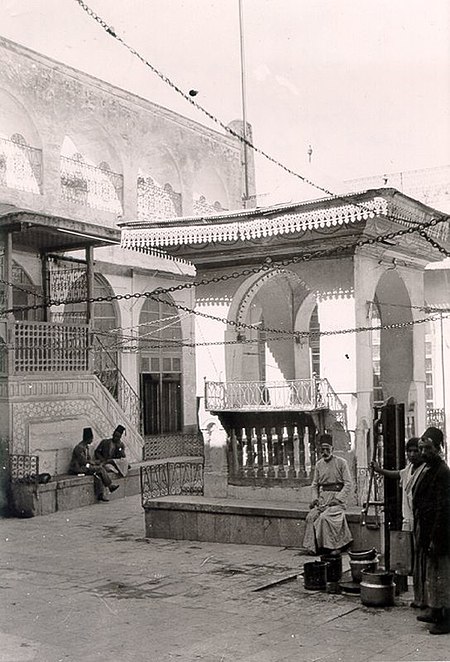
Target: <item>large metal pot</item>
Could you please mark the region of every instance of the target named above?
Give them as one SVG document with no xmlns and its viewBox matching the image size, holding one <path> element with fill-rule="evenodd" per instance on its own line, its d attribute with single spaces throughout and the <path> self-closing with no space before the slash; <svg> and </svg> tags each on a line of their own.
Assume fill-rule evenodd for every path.
<svg viewBox="0 0 450 662">
<path fill-rule="evenodd" d="M 378 559 L 375 557 L 374 559 L 350 560 L 350 565 L 351 573 L 353 581 L 357 583 L 361 582 L 363 572 L 375 572 L 378 567 Z"/>
<path fill-rule="evenodd" d="M 374 607 L 394 606 L 395 585 L 393 578 L 393 573 L 381 570 L 376 572 L 362 571 L 362 579 L 360 584 L 361 590 L 361 601 L 364 605 Z"/>
<path fill-rule="evenodd" d="M 373 548 L 369 550 L 349 550 L 348 553 L 350 559 L 359 560 L 357 561 L 364 560 L 372 560 L 376 558 L 377 554 L 377 549 Z"/>
</svg>

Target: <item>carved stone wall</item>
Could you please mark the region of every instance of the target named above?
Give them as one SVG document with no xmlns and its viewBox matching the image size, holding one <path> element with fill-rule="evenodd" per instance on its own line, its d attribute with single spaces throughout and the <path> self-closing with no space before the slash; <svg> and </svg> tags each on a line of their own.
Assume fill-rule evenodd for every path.
<svg viewBox="0 0 450 662">
<path fill-rule="evenodd" d="M 123 218 L 137 218 L 137 198 L 136 185 L 140 167 L 159 181 L 167 171 L 169 160 L 178 172 L 179 181 L 161 180 L 181 192 L 184 213 L 192 213 L 195 181 L 198 173 L 205 170 L 221 180 L 224 184 L 227 199 L 233 208 L 241 207 L 241 182 L 240 143 L 232 136 L 210 129 L 139 97 L 33 52 L 5 39 L 0 37 L 0 55 L 3 65 L 0 69 L 0 92 L 4 92 L 25 114 L 22 124 L 33 127 L 25 138 L 36 143 L 29 146 L 42 149 L 42 167 L 46 175 L 42 193 L 16 190 L 0 185 L 5 201 L 32 209 L 111 226 L 117 222 L 116 212 L 91 209 L 62 197 L 60 179 L 60 161 L 62 145 L 67 135 L 77 147 L 82 146 L 82 151 L 92 155 L 93 165 L 98 166 L 104 162 L 124 178 L 124 203 Z M 0 108 L 0 137 L 2 134 L 2 112 Z M 17 126 L 14 133 L 21 133 L 22 126 Z M 9 124 L 4 130 L 11 134 Z"/>
</svg>

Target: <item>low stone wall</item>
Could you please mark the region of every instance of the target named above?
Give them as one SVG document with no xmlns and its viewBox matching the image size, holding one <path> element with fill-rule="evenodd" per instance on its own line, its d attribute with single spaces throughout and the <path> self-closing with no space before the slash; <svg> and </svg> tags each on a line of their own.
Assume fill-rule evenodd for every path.
<svg viewBox="0 0 450 662">
<path fill-rule="evenodd" d="M 265 503 L 201 497 L 181 497 L 177 496 L 151 500 L 145 507 L 145 535 L 149 538 L 184 539 L 197 541 L 293 547 L 301 547 L 305 528 L 305 519 L 309 510 L 307 505 L 282 505 L 278 503 Z M 347 510 L 347 520 L 354 539 L 353 549 L 381 548 L 381 529 L 373 530 L 361 525 L 359 509 Z"/>
<path fill-rule="evenodd" d="M 94 476 L 75 476 L 67 474 L 53 476 L 49 483 L 36 485 L 29 483 L 13 483 L 10 488 L 10 515 L 18 517 L 30 517 L 50 514 L 54 512 L 74 509 L 97 503 L 97 499 L 94 490 Z M 126 477 L 114 477 L 114 483 L 119 484 L 119 489 L 109 495 L 110 500 L 131 496 L 140 493 L 140 464 L 132 465 Z"/>
</svg>

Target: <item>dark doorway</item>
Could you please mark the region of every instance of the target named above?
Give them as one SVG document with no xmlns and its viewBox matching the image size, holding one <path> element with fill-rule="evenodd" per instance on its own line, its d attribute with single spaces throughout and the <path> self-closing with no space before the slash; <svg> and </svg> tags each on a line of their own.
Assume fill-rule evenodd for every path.
<svg viewBox="0 0 450 662">
<path fill-rule="evenodd" d="M 148 435 L 175 432 L 181 431 L 182 425 L 182 404 L 180 374 L 176 373 L 141 373 L 141 393 L 143 412 L 144 435 Z"/>
</svg>

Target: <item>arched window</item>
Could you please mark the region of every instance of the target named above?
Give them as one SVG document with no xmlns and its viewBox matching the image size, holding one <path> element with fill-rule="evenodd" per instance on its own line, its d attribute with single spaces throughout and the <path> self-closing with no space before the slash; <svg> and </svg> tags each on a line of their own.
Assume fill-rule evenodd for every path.
<svg viewBox="0 0 450 662">
<path fill-rule="evenodd" d="M 147 299 L 142 308 L 139 320 L 139 353 L 141 380 L 141 397 L 142 401 L 144 434 L 148 435 L 169 432 L 174 432 L 182 430 L 182 411 L 181 380 L 182 368 L 181 325 L 177 309 L 169 297 L 166 302 Z"/>
<path fill-rule="evenodd" d="M 92 326 L 94 333 L 94 369 L 95 373 L 102 376 L 102 382 L 108 375 L 113 379 L 117 376 L 118 360 L 118 351 L 117 344 L 121 335 L 118 330 L 118 321 L 115 307 L 112 301 L 97 301 L 93 303 Z M 69 323 L 84 323 L 86 319 L 86 303 L 69 303 L 64 306 L 64 322 Z M 93 287 L 93 298 L 101 298 L 113 295 L 112 289 L 101 275 L 95 273 Z M 75 299 L 80 288 L 77 282 L 73 285 L 74 297 Z M 70 300 L 71 294 L 70 290 L 67 298 Z"/>
</svg>

